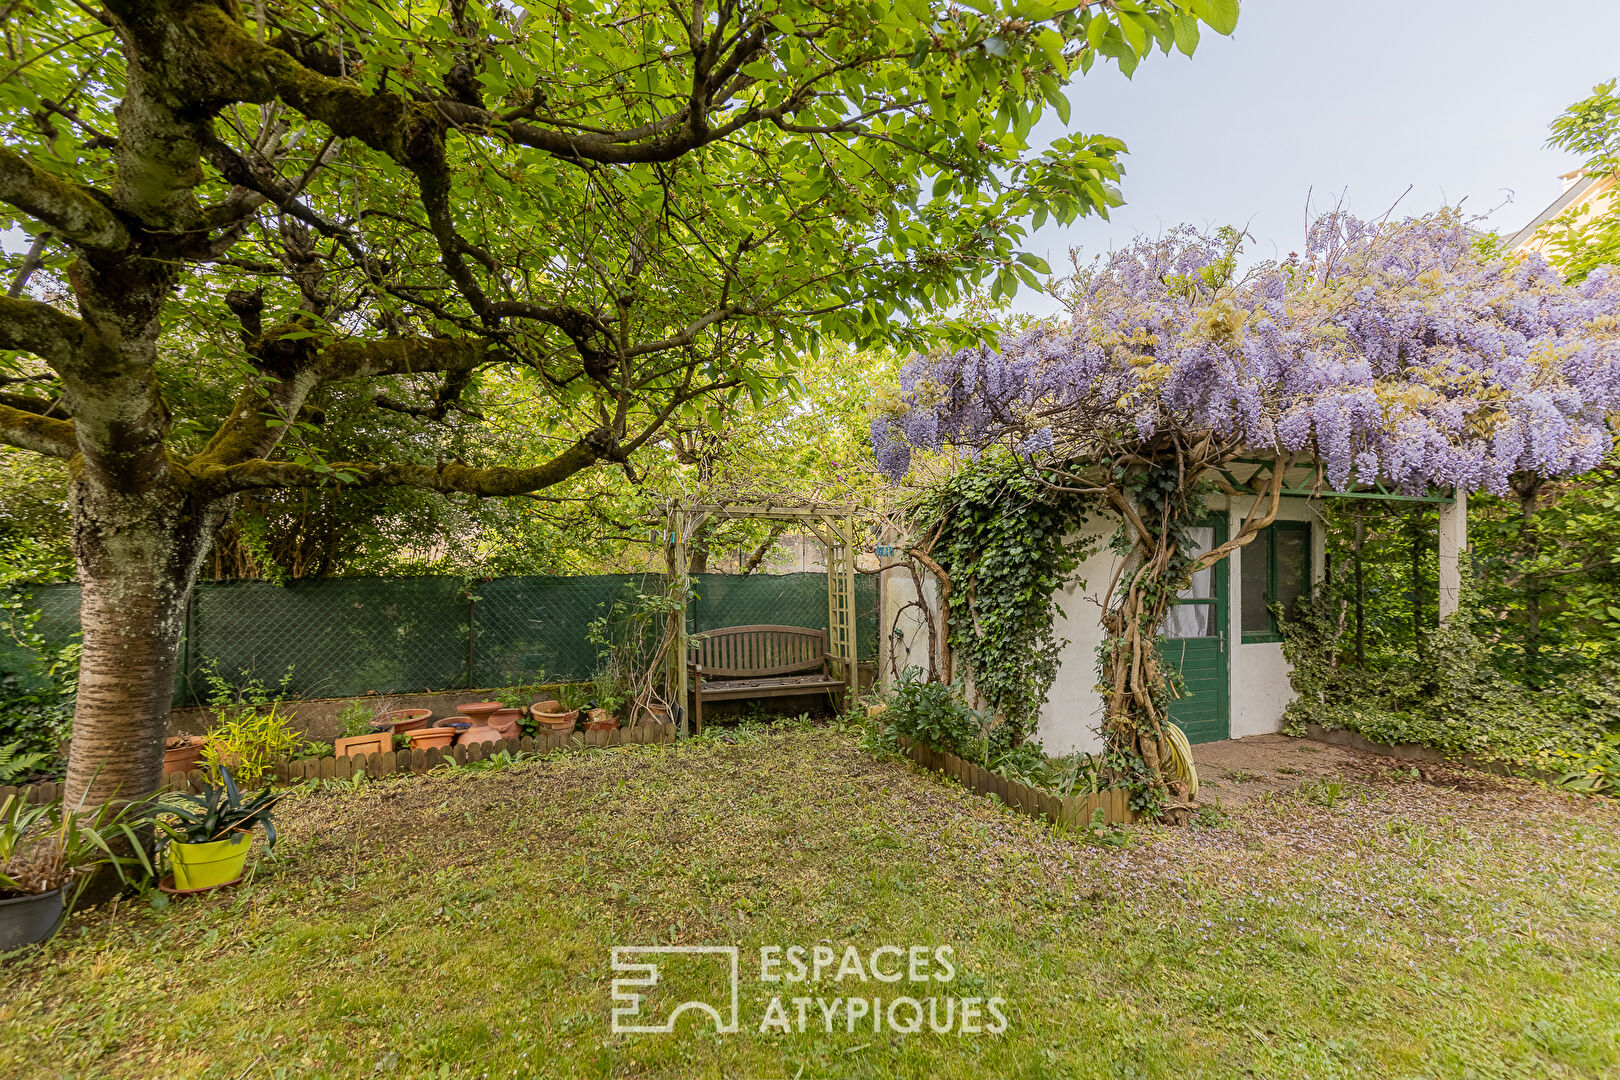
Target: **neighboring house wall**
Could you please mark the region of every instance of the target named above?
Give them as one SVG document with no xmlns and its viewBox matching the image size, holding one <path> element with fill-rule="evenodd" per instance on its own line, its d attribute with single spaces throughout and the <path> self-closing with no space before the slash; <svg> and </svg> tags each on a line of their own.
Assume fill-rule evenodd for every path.
<svg viewBox="0 0 1620 1080">
<path fill-rule="evenodd" d="M 1557 199 L 1519 231 L 1506 238 L 1505 243 L 1511 250 L 1545 253 L 1549 236 L 1543 230 L 1545 225 L 1575 210 L 1572 224 L 1583 225 L 1595 219 L 1612 215 L 1620 195 L 1620 179 L 1613 174 L 1589 175 L 1583 170 L 1577 170 L 1559 177 L 1564 183 L 1563 193 Z"/>
<path fill-rule="evenodd" d="M 879 656 L 879 681 L 886 687 L 891 686 L 896 672 L 914 668 L 925 674 L 929 671 L 928 652 L 928 635 L 922 612 L 912 604 L 918 596 L 910 573 L 904 566 L 882 570 L 880 579 Z M 930 573 L 919 571 L 929 611 L 933 613 L 942 655 L 944 627 L 939 612 L 938 583 Z"/>
</svg>

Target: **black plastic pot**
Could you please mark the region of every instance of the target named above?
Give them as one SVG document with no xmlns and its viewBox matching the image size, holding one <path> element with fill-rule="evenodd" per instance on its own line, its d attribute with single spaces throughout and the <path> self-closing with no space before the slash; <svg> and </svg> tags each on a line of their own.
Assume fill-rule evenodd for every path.
<svg viewBox="0 0 1620 1080">
<path fill-rule="evenodd" d="M 44 893 L 0 900 L 0 953 L 47 940 L 55 931 L 62 918 L 64 906 L 61 888 Z"/>
</svg>

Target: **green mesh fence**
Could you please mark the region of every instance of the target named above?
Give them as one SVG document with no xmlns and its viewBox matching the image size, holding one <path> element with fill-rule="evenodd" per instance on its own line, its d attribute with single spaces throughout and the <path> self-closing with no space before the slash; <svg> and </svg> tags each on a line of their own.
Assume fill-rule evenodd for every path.
<svg viewBox="0 0 1620 1080">
<path fill-rule="evenodd" d="M 588 678 L 597 666 L 597 648 L 587 637 L 589 625 L 609 612 L 615 600 L 633 601 L 638 592 L 662 592 L 662 579 L 637 575 L 603 575 L 564 577 L 531 576 L 497 579 L 477 585 L 476 617 L 472 645 L 474 686 L 501 686 Z"/>
<path fill-rule="evenodd" d="M 472 584 L 453 578 L 354 578 L 296 581 L 284 586 L 248 581 L 202 581 L 194 592 L 176 680 L 175 702 L 189 705 L 207 694 L 206 672 L 214 669 L 237 685 L 254 678 L 275 687 L 291 672 L 287 691 L 296 698 L 334 697 L 512 685 L 589 678 L 597 664 L 596 648 L 588 638 L 588 627 L 620 600 L 631 603 L 639 592 L 662 593 L 660 575 L 600 575 L 567 577 L 513 577 Z M 818 572 L 780 575 L 696 575 L 688 619 L 691 632 L 758 623 L 827 628 L 826 577 Z M 78 585 L 35 586 L 31 600 L 42 614 L 36 628 L 50 641 L 67 641 L 78 631 Z M 857 641 L 862 659 L 874 659 L 877 645 L 877 582 L 873 575 L 856 576 Z M 20 665 L 20 657 L 5 657 L 0 667 Z"/>
<path fill-rule="evenodd" d="M 196 590 L 180 665 L 194 699 L 207 691 L 202 675 L 217 662 L 219 673 L 232 681 L 254 678 L 274 686 L 291 670 L 290 691 L 296 697 L 336 697 L 370 692 L 406 692 L 468 685 L 467 631 L 471 607 L 462 582 L 451 578 L 355 578 L 295 582 L 283 587 L 255 581 L 201 582 Z"/>
</svg>

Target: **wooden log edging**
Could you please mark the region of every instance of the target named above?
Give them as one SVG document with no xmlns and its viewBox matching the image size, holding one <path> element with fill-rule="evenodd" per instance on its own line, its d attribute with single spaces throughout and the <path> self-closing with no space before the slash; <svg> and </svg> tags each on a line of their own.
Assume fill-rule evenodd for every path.
<svg viewBox="0 0 1620 1080">
<path fill-rule="evenodd" d="M 313 779 L 349 780 L 359 773 L 373 779 L 402 773 L 423 774 L 448 763 L 459 764 L 481 761 L 505 751 L 513 755 L 529 752 L 545 753 L 563 749 L 606 748 L 627 745 L 669 744 L 676 742 L 676 725 L 669 723 L 608 730 L 577 732 L 569 735 L 549 733 L 487 743 L 462 744 L 444 748 L 413 748 L 340 758 L 330 756 L 280 760 L 274 766 L 274 783 L 283 785 L 300 784 Z M 61 796 L 64 786 L 55 782 L 21 786 L 0 786 L 0 804 L 10 795 L 19 795 L 28 803 L 47 803 Z M 206 788 L 206 776 L 201 770 L 171 773 L 165 778 L 164 791 L 199 793 Z"/>
<path fill-rule="evenodd" d="M 901 743 L 908 758 L 918 765 L 954 779 L 976 794 L 997 796 L 1007 806 L 1021 813 L 1067 830 L 1082 829 L 1089 825 L 1095 812 L 1103 810 L 1103 823 L 1109 825 L 1135 823 L 1139 815 L 1131 808 L 1128 789 L 1114 788 L 1091 794 L 1060 797 L 1051 792 L 1012 780 L 951 754 L 902 738 Z"/>
</svg>

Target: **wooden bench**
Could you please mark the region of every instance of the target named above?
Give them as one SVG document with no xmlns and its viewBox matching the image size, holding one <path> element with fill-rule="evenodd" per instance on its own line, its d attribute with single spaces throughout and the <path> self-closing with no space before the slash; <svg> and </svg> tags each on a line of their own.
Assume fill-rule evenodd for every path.
<svg viewBox="0 0 1620 1080">
<path fill-rule="evenodd" d="M 689 665 L 693 680 L 695 731 L 701 733 L 704 702 L 751 699 L 827 693 L 836 707 L 849 688 L 844 680 L 830 676 L 827 631 L 793 626 L 753 625 L 718 629 L 702 633 L 692 647 Z"/>
</svg>

